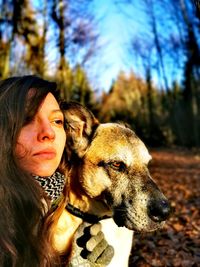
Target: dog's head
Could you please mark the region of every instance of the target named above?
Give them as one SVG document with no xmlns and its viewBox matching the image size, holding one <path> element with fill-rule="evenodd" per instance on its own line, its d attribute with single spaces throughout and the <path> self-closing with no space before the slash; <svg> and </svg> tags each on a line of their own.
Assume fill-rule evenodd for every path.
<svg viewBox="0 0 200 267">
<path fill-rule="evenodd" d="M 81 167 L 80 182 L 85 194 L 91 198 L 99 199 L 105 203 L 109 208 L 115 221 L 118 226 L 125 226 L 130 229 L 138 231 L 152 231 L 162 226 L 164 221 L 168 218 L 170 211 L 170 206 L 167 200 L 163 194 L 152 179 L 148 170 L 148 164 L 151 158 L 144 144 L 131 129 L 122 124 L 113 123 L 99 124 L 91 112 L 76 103 L 63 104 L 66 121 L 67 140 L 66 149 L 67 154 L 75 153 L 80 160 Z"/>
</svg>

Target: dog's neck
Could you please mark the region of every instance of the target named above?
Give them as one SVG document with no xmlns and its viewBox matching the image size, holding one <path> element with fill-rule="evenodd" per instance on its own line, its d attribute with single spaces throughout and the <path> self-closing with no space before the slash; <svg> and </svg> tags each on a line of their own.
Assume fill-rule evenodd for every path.
<svg viewBox="0 0 200 267">
<path fill-rule="evenodd" d="M 110 216 L 106 216 L 106 215 L 102 217 L 96 216 L 98 215 L 91 214 L 87 212 L 83 212 L 83 211 L 77 208 L 69 203 L 68 203 L 66 207 L 65 208 L 68 212 L 77 217 L 82 219 L 83 221 L 93 224 L 98 222 L 104 219 L 109 218 L 110 218 Z"/>
<path fill-rule="evenodd" d="M 74 191 L 71 189 L 69 190 L 68 199 L 69 206 L 73 208 L 76 211 L 81 212 L 90 216 L 95 216 L 99 218 L 106 216 L 112 217 L 112 213 L 107 206 L 101 199 L 102 198 L 97 199 L 91 198 L 82 192 L 78 191 L 76 187 L 76 191 Z M 68 211 L 73 209 L 69 209 Z"/>
<path fill-rule="evenodd" d="M 86 194 L 80 183 L 80 173 L 78 173 L 77 168 L 72 167 L 72 168 L 68 174 L 69 179 L 68 182 L 68 200 L 69 206 L 65 208 L 72 214 L 81 218 L 84 217 L 83 221 L 84 220 L 87 221 L 91 219 L 92 217 L 91 221 L 94 220 L 94 221 L 105 216 L 108 217 L 112 217 L 112 213 L 108 207 L 104 202 L 101 196 L 94 198 L 92 198 Z"/>
<path fill-rule="evenodd" d="M 81 179 L 82 171 L 81 173 L 79 163 L 75 162 L 77 163 L 77 165 L 73 164 L 71 168 L 68 171 L 66 175 L 68 178 L 68 201 L 69 205 L 66 206 L 66 210 L 71 213 L 71 214 L 84 220 L 85 221 L 92 223 L 96 222 L 100 220 L 105 217 L 112 217 L 112 213 L 108 207 L 103 200 L 103 196 L 92 198 L 88 195 L 87 194 L 81 184 Z"/>
</svg>

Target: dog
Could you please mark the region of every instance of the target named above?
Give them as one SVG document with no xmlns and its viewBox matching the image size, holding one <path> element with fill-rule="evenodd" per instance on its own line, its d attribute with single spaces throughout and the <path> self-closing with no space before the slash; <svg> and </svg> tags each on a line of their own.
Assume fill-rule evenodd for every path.
<svg viewBox="0 0 200 267">
<path fill-rule="evenodd" d="M 128 267 L 128 260 L 132 245 L 133 231 L 144 232 L 154 231 L 161 228 L 170 214 L 170 204 L 151 177 L 148 168 L 148 163 L 152 159 L 145 145 L 134 132 L 124 124 L 118 123 L 107 123 L 101 124 L 88 109 L 77 103 L 62 103 L 62 108 L 66 122 L 66 134 L 67 136 L 65 154 L 68 162 L 70 166 L 67 171 L 68 181 L 67 197 L 68 201 L 67 207 L 63 212 L 58 222 L 57 229 L 54 235 L 54 246 L 60 251 L 66 251 L 69 247 L 75 233 L 79 225 L 86 219 L 94 222 L 100 220 L 103 226 L 103 231 L 107 240 L 115 249 L 115 254 L 109 266 L 113 266 Z"/>
</svg>

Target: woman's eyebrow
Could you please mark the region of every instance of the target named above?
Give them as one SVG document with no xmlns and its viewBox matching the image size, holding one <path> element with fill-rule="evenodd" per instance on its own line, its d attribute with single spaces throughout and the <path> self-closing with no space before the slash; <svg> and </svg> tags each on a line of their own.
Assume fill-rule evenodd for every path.
<svg viewBox="0 0 200 267">
<path fill-rule="evenodd" d="M 51 111 L 53 113 L 58 113 L 63 114 L 63 113 L 60 109 L 56 109 Z"/>
</svg>

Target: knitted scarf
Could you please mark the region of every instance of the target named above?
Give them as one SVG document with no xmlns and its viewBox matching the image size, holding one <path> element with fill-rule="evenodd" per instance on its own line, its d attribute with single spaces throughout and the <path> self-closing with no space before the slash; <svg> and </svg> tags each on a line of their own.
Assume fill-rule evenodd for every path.
<svg viewBox="0 0 200 267">
<path fill-rule="evenodd" d="M 59 198 L 63 191 L 64 186 L 65 184 L 65 180 L 66 180 L 64 175 L 58 172 L 55 172 L 52 176 L 44 177 L 38 176 L 34 176 L 34 177 L 36 180 L 44 190 L 49 198 L 51 199 L 51 203 L 52 202 Z"/>
</svg>

